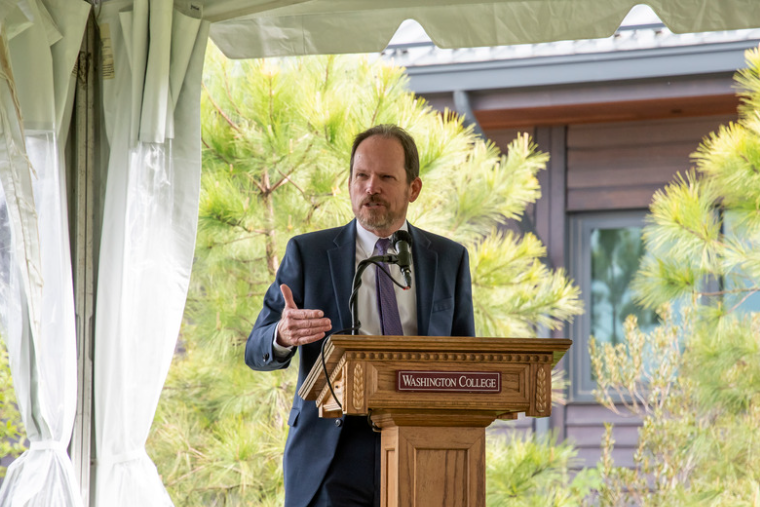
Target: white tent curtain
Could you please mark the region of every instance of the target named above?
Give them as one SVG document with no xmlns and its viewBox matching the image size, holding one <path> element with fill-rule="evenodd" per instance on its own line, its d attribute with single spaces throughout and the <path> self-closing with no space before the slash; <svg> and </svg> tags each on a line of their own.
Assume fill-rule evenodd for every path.
<svg viewBox="0 0 760 507">
<path fill-rule="evenodd" d="M 29 449 L 10 466 L 0 492 L 0 506 L 78 506 L 82 504 L 74 478 L 74 470 L 66 451 L 71 435 L 76 409 L 76 338 L 63 160 L 63 148 L 73 102 L 73 80 L 72 73 L 90 10 L 89 3 L 76 0 L 24 0 L 11 5 L 6 2 L 0 9 L 3 19 L 1 50 L 0 111 L 2 138 L 0 145 L 0 182 L 3 191 L 0 197 L 0 312 L 20 411 L 30 445 Z"/>
<path fill-rule="evenodd" d="M 200 91 L 202 67 L 208 33 L 208 23 L 200 20 L 201 8 L 192 2 L 118 0 L 101 4 L 96 17 L 103 45 L 103 100 L 109 155 L 97 293 L 94 369 L 95 455 L 95 506 L 171 505 L 171 501 L 144 447 L 175 348 L 190 277 L 195 239 L 200 182 Z"/>
</svg>

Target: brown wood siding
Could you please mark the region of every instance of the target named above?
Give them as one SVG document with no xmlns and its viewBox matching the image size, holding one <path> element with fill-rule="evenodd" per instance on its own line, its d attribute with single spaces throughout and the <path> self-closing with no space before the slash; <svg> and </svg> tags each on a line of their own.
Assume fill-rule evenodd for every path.
<svg viewBox="0 0 760 507">
<path fill-rule="evenodd" d="M 567 405 L 564 415 L 566 418 L 564 439 L 570 442 L 576 447 L 578 460 L 572 468 L 595 467 L 601 459 L 605 433 L 604 422 L 612 423 L 614 444 L 612 455 L 615 465 L 629 467 L 634 465 L 633 457 L 638 444 L 638 435 L 640 420 L 636 417 L 629 417 L 618 415 L 599 405 L 591 404 L 579 405 Z M 488 430 L 490 435 L 503 435 L 507 438 L 530 438 L 534 433 L 534 419 L 522 415 L 515 421 L 494 423 Z M 555 406 L 553 410 L 553 417 L 562 407 Z"/>
<path fill-rule="evenodd" d="M 684 173 L 693 166 L 690 156 L 697 148 L 705 136 L 732 120 L 735 116 L 709 116 L 696 118 L 578 125 L 569 125 L 567 133 L 567 212 L 580 211 L 647 208 L 655 191 L 670 182 L 678 172 Z"/>
<path fill-rule="evenodd" d="M 539 149 L 550 154 L 550 158 L 545 170 L 539 171 L 538 178 L 543 196 L 536 202 L 534 218 L 537 234 L 546 247 L 550 265 L 555 268 L 566 268 L 566 249 L 565 245 L 566 221 L 565 206 L 566 186 L 566 126 L 536 127 L 535 138 Z M 554 405 L 549 425 L 559 439 L 565 439 L 565 406 Z M 556 338 L 568 338 L 567 326 L 548 332 L 548 336 Z M 555 367 L 567 373 L 568 354 Z M 540 330 L 540 336 L 546 336 L 547 330 Z"/>
<path fill-rule="evenodd" d="M 633 457 L 638 444 L 638 434 L 640 423 L 639 417 L 619 415 L 600 405 L 594 404 L 570 404 L 566 406 L 565 417 L 565 427 L 566 439 L 572 441 L 577 448 L 580 467 L 595 467 L 602 456 L 602 446 L 604 442 L 605 430 L 604 423 L 613 423 L 613 429 L 612 433 L 614 442 L 612 456 L 616 465 L 630 467 L 634 465 Z M 620 411 L 625 412 L 621 406 Z"/>
<path fill-rule="evenodd" d="M 469 92 L 470 104 L 483 130 L 534 126 L 575 125 L 589 123 L 632 122 L 662 119 L 679 119 L 717 115 L 734 114 L 739 101 L 735 93 L 733 71 L 720 74 L 673 77 L 666 80 L 635 80 L 616 82 L 592 82 L 553 86 L 506 89 L 497 88 Z M 454 101 L 446 102 L 437 97 L 436 107 L 440 109 Z"/>
</svg>

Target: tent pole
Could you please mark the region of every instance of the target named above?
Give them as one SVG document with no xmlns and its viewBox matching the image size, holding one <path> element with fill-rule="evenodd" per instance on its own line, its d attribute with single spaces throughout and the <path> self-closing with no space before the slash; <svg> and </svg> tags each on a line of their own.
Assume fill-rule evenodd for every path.
<svg viewBox="0 0 760 507">
<path fill-rule="evenodd" d="M 93 437 L 92 433 L 93 345 L 96 265 L 100 231 L 95 224 L 99 199 L 96 151 L 96 117 L 101 109 L 96 107 L 97 85 L 96 65 L 98 54 L 95 17 L 91 15 L 82 43 L 76 69 L 76 90 L 72 130 L 73 163 L 69 166 L 68 177 L 73 187 L 69 207 L 71 229 L 77 334 L 78 376 L 77 411 L 69 452 L 74 466 L 84 505 L 90 505 L 90 478 L 92 446 Z"/>
</svg>

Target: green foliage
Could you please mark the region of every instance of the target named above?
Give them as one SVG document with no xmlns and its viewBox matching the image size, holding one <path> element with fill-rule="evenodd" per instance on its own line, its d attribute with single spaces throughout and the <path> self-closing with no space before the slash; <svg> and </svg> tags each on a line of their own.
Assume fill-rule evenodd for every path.
<svg viewBox="0 0 760 507">
<path fill-rule="evenodd" d="M 578 306 L 564 304 L 574 300 L 578 294 L 577 288 L 568 282 L 563 269 L 551 270 L 538 259 L 545 255 L 545 248 L 535 236 L 528 234 L 519 239 L 510 231 L 503 233 L 494 230 L 471 250 L 471 260 L 473 295 L 476 321 L 479 334 L 486 336 L 532 336 L 535 332 L 535 325 L 539 324 L 554 330 L 578 313 Z"/>
<path fill-rule="evenodd" d="M 606 345 L 600 350 L 592 341 L 591 353 L 598 384 L 597 398 L 611 409 L 617 411 L 611 391 L 621 397 L 629 412 L 642 416 L 643 422 L 635 455 L 636 469 L 616 468 L 612 460 L 612 426 L 608 426 L 601 469 L 604 480 L 599 491 L 601 505 L 756 505 L 760 498 L 755 490 L 760 478 L 760 466 L 756 459 L 760 446 L 757 430 L 760 419 L 757 373 L 745 371 L 760 364 L 757 343 L 760 314 L 727 323 L 726 332 L 745 336 L 734 339 L 729 347 L 716 346 L 711 338 L 720 332 L 704 323 L 694 311 L 688 307 L 676 318 L 666 304 L 660 311 L 661 325 L 650 333 L 642 333 L 633 317 L 626 322 L 627 345 Z M 753 327 L 755 347 L 748 346 L 747 334 Z"/>
<path fill-rule="evenodd" d="M 525 438 L 515 433 L 505 436 L 498 431 L 498 424 L 489 430 L 486 462 L 487 466 L 487 506 L 492 507 L 500 506 L 521 507 L 567 507 L 581 505 L 594 489 L 599 489 L 599 475 L 596 469 L 583 470 L 571 477 L 570 470 L 579 466 L 576 449 L 565 441 L 557 445 L 556 438 Z"/>
<path fill-rule="evenodd" d="M 582 310 L 577 290 L 561 271 L 551 271 L 538 260 L 546 251 L 535 237 L 500 232 L 507 220 L 518 217 L 540 194 L 536 174 L 548 160 L 526 136 L 517 138 L 504 156 L 493 143 L 481 140 L 452 113 L 440 114 L 407 90 L 404 70 L 362 57 L 316 57 L 269 60 L 228 61 L 212 46 L 207 54 L 202 103 L 203 173 L 195 265 L 180 343 L 184 350 L 173 362 L 148 446 L 171 495 L 178 505 L 281 504 L 283 491 L 280 465 L 287 427 L 287 417 L 294 391 L 296 369 L 264 373 L 252 372 L 242 363 L 243 348 L 290 237 L 297 234 L 345 224 L 353 218 L 348 193 L 350 148 L 355 134 L 377 123 L 396 123 L 413 134 L 421 154 L 422 196 L 408 209 L 411 223 L 465 244 L 470 250 L 477 328 L 480 335 L 533 337 L 539 324 L 554 330 Z"/>
<path fill-rule="evenodd" d="M 214 505 L 222 500 L 227 505 L 281 505 L 283 500 L 281 459 L 284 448 L 284 430 L 294 389 L 295 377 L 290 370 L 271 372 L 252 372 L 241 363 L 241 358 L 224 358 L 201 346 L 187 349 L 184 355 L 176 358 L 165 387 L 150 442 L 150 450 L 165 483 L 177 505 Z M 192 336 L 193 330 L 185 328 L 182 336 Z"/>
<path fill-rule="evenodd" d="M 20 456 L 26 448 L 24 444 L 25 434 L 16 403 L 15 393 L 12 381 L 8 354 L 4 342 L 0 336 L 0 456 Z M 5 477 L 6 467 L 0 466 L 0 478 Z"/>
<path fill-rule="evenodd" d="M 642 333 L 634 318 L 625 323 L 627 344 L 600 348 L 592 341 L 592 361 L 599 384 L 598 399 L 614 409 L 611 392 L 616 392 L 630 411 L 643 417 L 635 469 L 615 468 L 610 456 L 613 443 L 609 427 L 601 469 L 605 481 L 600 492 L 601 505 L 708 505 L 713 506 L 760 505 L 760 439 L 756 430 L 760 425 L 760 325 L 758 252 L 760 247 L 760 134 L 758 119 L 760 103 L 760 50 L 747 52 L 748 68 L 737 75 L 743 101 L 739 120 L 706 138 L 695 154 L 696 171 L 680 178 L 655 196 L 644 235 L 647 254 L 635 281 L 640 301 L 649 308 L 661 305 L 662 325 L 650 333 Z"/>
</svg>

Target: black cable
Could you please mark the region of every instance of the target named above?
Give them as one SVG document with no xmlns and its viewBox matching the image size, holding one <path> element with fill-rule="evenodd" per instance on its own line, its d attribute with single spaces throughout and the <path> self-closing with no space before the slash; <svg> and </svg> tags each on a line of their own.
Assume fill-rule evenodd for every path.
<svg viewBox="0 0 760 507">
<path fill-rule="evenodd" d="M 404 284 L 398 282 L 382 264 L 384 262 L 372 260 L 372 258 L 369 259 L 367 259 L 368 262 L 374 264 L 382 270 L 391 280 L 394 284 L 403 289 L 406 290 L 410 288 Z M 394 257 L 396 256 L 391 256 Z"/>
<path fill-rule="evenodd" d="M 378 426 L 376 424 L 372 419 L 372 410 L 368 408 L 367 421 L 368 425 L 370 426 L 373 432 L 380 433 L 382 429 Z"/>
<path fill-rule="evenodd" d="M 336 395 L 333 387 L 331 382 L 329 372 L 327 371 L 325 357 L 325 348 L 327 341 L 329 337 L 335 334 L 341 334 L 347 331 L 353 332 L 355 328 L 345 328 L 347 329 L 342 329 L 325 336 L 322 342 L 321 347 L 321 354 L 320 352 L 322 368 L 330 391 L 333 397 L 336 402 L 342 411 L 342 405 L 338 399 Z"/>
<path fill-rule="evenodd" d="M 396 281 L 386 268 L 380 263 L 385 263 L 396 264 L 398 261 L 398 255 L 386 255 L 382 256 L 375 256 L 362 260 L 357 267 L 352 285 L 352 292 L 349 301 L 349 308 L 352 319 L 352 328 L 357 331 L 353 334 L 357 334 L 361 324 L 356 311 L 356 300 L 361 283 L 362 272 L 371 264 L 374 264 L 388 276 L 393 283 L 405 290 L 410 288 L 410 286 L 406 286 Z"/>
</svg>

